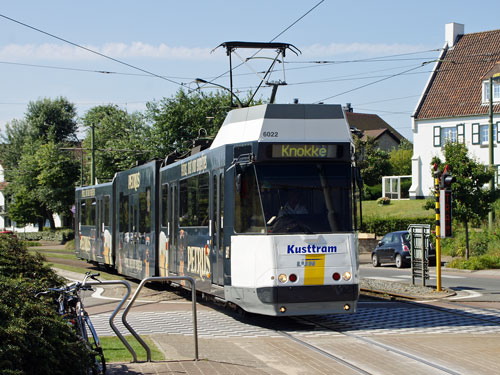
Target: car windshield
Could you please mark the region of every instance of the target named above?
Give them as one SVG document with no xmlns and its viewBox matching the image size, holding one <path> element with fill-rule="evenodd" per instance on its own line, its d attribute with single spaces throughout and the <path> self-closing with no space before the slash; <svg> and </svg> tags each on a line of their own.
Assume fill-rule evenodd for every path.
<svg viewBox="0 0 500 375">
<path fill-rule="evenodd" d="M 352 202 L 351 187 L 351 172 L 350 165 L 331 165 L 318 163 L 316 164 L 289 164 L 257 165 L 248 168 L 241 174 L 239 191 L 237 194 L 235 210 L 236 217 L 235 228 L 237 232 L 256 232 L 273 234 L 294 233 L 326 233 L 352 231 L 352 223 L 351 206 Z"/>
</svg>

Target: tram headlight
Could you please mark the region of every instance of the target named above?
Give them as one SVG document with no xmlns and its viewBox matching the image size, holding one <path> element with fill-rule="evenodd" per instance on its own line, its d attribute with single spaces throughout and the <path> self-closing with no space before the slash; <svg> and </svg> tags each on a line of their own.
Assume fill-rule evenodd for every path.
<svg viewBox="0 0 500 375">
<path fill-rule="evenodd" d="M 287 280 L 287 275 L 285 274 L 281 274 L 278 276 L 278 280 L 282 283 L 285 283 Z"/>
<path fill-rule="evenodd" d="M 350 280 L 352 276 L 350 272 L 347 271 L 343 273 L 343 279 L 346 281 Z"/>
</svg>

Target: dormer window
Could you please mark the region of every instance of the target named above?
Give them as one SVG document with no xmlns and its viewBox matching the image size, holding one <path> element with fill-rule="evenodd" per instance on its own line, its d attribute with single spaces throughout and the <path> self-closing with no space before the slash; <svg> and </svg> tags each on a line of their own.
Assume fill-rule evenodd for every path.
<svg viewBox="0 0 500 375">
<path fill-rule="evenodd" d="M 488 104 L 490 100 L 489 95 L 489 80 L 485 80 L 487 81 L 483 81 L 483 90 L 482 101 L 484 104 Z M 494 80 L 496 81 L 493 81 L 493 102 L 500 102 L 500 83 L 498 80 Z"/>
</svg>

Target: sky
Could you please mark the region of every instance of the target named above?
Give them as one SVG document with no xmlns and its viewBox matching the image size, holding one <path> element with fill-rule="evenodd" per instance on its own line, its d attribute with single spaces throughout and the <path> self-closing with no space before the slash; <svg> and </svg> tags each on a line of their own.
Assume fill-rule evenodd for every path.
<svg viewBox="0 0 500 375">
<path fill-rule="evenodd" d="M 251 1 L 195 0 L 174 1 L 168 0 L 117 1 L 17 0 L 3 3 L 0 9 L 0 133 L 4 133 L 6 124 L 15 119 L 23 119 L 29 102 L 44 98 L 64 97 L 75 104 L 80 118 L 92 107 L 103 104 L 115 104 L 129 112 L 144 111 L 146 103 L 172 97 L 179 89 L 208 91 L 218 89 L 212 85 L 196 85 L 195 78 L 201 78 L 229 88 L 229 62 L 225 49 L 216 47 L 227 41 L 279 42 L 292 44 L 302 53 L 297 56 L 291 50 L 277 64 L 269 80 L 286 82 L 277 92 L 276 103 L 292 103 L 296 98 L 301 103 L 351 104 L 355 112 L 377 114 L 408 139 L 412 140 L 411 117 L 445 41 L 445 23 L 455 22 L 465 24 L 465 34 L 499 29 L 500 4 L 498 0 L 381 1 L 291 0 L 255 0 Z M 240 63 L 258 51 L 238 49 L 233 57 L 234 90 L 239 98 L 245 98 L 249 90 L 256 88 L 262 78 L 257 73 L 266 71 L 275 55 L 274 51 L 261 51 L 244 65 Z M 272 89 L 265 87 L 256 96 L 267 101 Z"/>
</svg>

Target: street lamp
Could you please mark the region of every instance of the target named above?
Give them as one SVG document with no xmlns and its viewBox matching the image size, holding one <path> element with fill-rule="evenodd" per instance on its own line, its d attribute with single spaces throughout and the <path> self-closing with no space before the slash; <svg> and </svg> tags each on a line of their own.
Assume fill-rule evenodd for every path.
<svg viewBox="0 0 500 375">
<path fill-rule="evenodd" d="M 205 80 L 200 78 L 196 78 L 195 81 L 197 83 L 206 84 L 210 84 L 228 91 L 231 93 L 231 106 L 233 103 L 233 97 L 236 98 L 237 103 L 239 108 L 245 107 L 237 96 L 233 92 L 233 91 L 228 88 L 221 85 L 213 82 L 209 82 Z"/>
<path fill-rule="evenodd" d="M 493 83 L 500 80 L 500 73 L 497 73 L 489 78 L 489 135 L 488 133 L 489 141 L 489 165 L 491 171 L 494 167 L 494 160 L 493 137 Z M 495 217 L 494 209 L 492 208 L 489 213 L 488 218 L 489 229 L 492 229 Z M 495 175 L 493 175 L 490 181 L 490 191 L 493 192 L 495 191 Z"/>
</svg>

